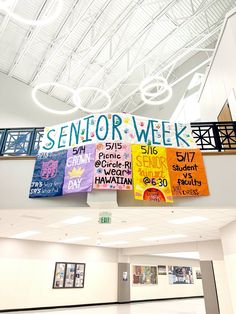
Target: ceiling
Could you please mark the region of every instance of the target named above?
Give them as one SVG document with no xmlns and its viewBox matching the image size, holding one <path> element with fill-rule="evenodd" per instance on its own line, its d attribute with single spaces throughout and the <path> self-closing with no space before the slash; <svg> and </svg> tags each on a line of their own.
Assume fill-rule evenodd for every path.
<svg viewBox="0 0 236 314">
<path fill-rule="evenodd" d="M 161 75 L 168 78 L 169 83 L 173 84 L 179 79 L 175 74 L 175 70 L 185 61 L 200 51 L 205 51 L 206 61 L 213 52 L 205 48 L 216 42 L 225 14 L 236 5 L 236 0 L 105 0 L 63 0 L 63 11 L 54 22 L 46 26 L 32 27 L 16 21 L 0 10 L 0 71 L 31 86 L 46 82 L 59 82 L 75 89 L 86 86 L 98 87 L 104 89 L 111 95 L 112 101 L 111 111 L 122 111 L 133 112 L 143 105 L 140 96 L 139 85 L 144 78 L 151 75 Z M 28 19 L 40 20 L 52 14 L 53 6 L 59 0 L 9 0 L 10 6 L 15 13 Z M 101 109 L 104 105 L 104 98 L 94 92 L 88 91 L 81 94 L 83 107 Z M 49 86 L 43 90 L 54 97 L 72 105 L 71 96 L 66 89 Z"/>
<path fill-rule="evenodd" d="M 151 208 L 140 208 L 142 209 L 126 208 L 122 208 L 110 210 L 112 217 L 112 223 L 106 225 L 98 223 L 99 214 L 102 210 L 88 208 L 74 209 L 28 210 L 0 210 L 0 237 L 14 238 L 16 234 L 32 230 L 40 232 L 40 233 L 25 238 L 29 240 L 55 242 L 65 242 L 83 245 L 115 247 L 119 248 L 147 246 L 161 244 L 211 240 L 220 238 L 219 229 L 228 223 L 236 219 L 236 213 L 235 208 L 229 209 L 208 209 L 199 211 L 199 209 L 183 209 Z M 169 221 L 178 218 L 192 217 L 193 216 L 201 216 L 209 219 L 204 221 L 179 225 L 169 223 Z M 142 227 L 143 230 L 121 234 L 103 234 L 104 232 L 128 229 Z M 90 220 L 73 224 L 69 224 L 62 221 L 79 216 Z M 177 238 L 172 238 L 147 241 L 142 239 L 153 237 L 159 237 L 174 236 L 176 235 L 185 235 L 185 237 Z M 75 239 L 79 237 L 90 237 L 87 239 Z"/>
</svg>

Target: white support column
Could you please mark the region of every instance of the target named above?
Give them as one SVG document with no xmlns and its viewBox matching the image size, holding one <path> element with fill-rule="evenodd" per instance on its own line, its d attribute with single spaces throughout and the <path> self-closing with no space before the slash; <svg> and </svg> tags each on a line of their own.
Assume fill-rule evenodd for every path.
<svg viewBox="0 0 236 314">
<path fill-rule="evenodd" d="M 234 314 L 232 307 L 232 298 L 230 297 L 228 280 L 226 274 L 226 270 L 223 251 L 222 244 L 220 240 L 215 240 L 211 241 L 206 241 L 198 242 L 198 248 L 200 256 L 200 262 L 202 270 L 204 294 L 205 300 L 206 314 L 215 314 L 218 308 L 220 313 L 221 314 Z"/>
<path fill-rule="evenodd" d="M 229 286 L 229 292 L 231 297 L 233 310 L 232 314 L 236 314 L 236 266 L 235 268 L 236 262 L 236 220 L 221 229 L 221 237 L 223 248 L 226 272 L 227 277 Z"/>
</svg>

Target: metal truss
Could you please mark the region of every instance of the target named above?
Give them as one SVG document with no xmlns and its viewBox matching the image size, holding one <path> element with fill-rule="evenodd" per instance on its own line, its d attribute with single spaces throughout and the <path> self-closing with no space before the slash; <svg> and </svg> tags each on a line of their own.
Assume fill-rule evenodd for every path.
<svg viewBox="0 0 236 314">
<path fill-rule="evenodd" d="M 67 10 L 60 24 L 53 34 L 53 39 L 47 43 L 47 47 L 40 57 L 39 61 L 33 72 L 32 77 L 28 80 L 28 84 L 33 86 L 42 81 L 48 76 L 53 77 L 53 81 L 62 82 L 76 89 L 83 86 L 103 87 L 112 97 L 112 111 L 128 111 L 133 112 L 143 106 L 139 94 L 139 84 L 145 77 L 153 75 L 161 75 L 167 78 L 171 84 L 175 85 L 199 68 L 209 62 L 213 49 L 208 47 L 211 43 L 215 42 L 226 13 L 236 4 L 236 0 L 184 0 L 134 0 L 130 1 L 106 0 L 65 0 Z M 24 62 L 24 56 L 31 57 L 29 53 L 37 42 L 43 40 L 40 27 L 29 27 L 8 71 L 8 76 L 14 76 L 17 71 L 18 65 Z M 196 65 L 181 77 L 176 77 L 175 70 L 189 58 L 199 52 L 205 52 L 206 58 L 200 65 Z M 56 0 L 42 0 L 35 18 L 40 19 L 47 15 Z M 95 98 L 93 93 L 83 102 L 83 106 L 102 106 L 101 98 Z M 57 88 L 48 88 L 47 93 L 72 105 L 71 99 L 66 93 L 57 97 Z M 0 26 L 0 40 L 8 29 L 9 19 L 6 15 Z M 17 4 L 19 0 L 12 0 L 12 10 Z M 72 48 L 71 38 L 75 38 Z M 79 31 L 82 25 L 84 31 Z M 214 16 L 219 16 L 217 21 Z M 90 78 L 88 73 L 92 73 Z"/>
</svg>

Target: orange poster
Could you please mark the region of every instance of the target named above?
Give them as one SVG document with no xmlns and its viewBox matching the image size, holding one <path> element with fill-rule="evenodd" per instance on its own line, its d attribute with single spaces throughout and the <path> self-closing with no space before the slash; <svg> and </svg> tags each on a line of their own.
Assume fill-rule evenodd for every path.
<svg viewBox="0 0 236 314">
<path fill-rule="evenodd" d="M 190 196 L 204 196 L 209 195 L 209 191 L 208 186 L 203 159 L 200 149 L 189 149 L 167 148 L 167 155 L 168 165 L 171 182 L 173 196 L 187 197 Z"/>
<path fill-rule="evenodd" d="M 136 144 L 132 144 L 132 155 L 133 177 L 133 187 L 134 191 L 135 199 L 142 200 L 150 200 L 160 202 L 173 202 L 170 183 L 170 179 L 168 171 L 167 161 L 166 154 L 166 148 L 164 147 L 152 146 Z"/>
</svg>

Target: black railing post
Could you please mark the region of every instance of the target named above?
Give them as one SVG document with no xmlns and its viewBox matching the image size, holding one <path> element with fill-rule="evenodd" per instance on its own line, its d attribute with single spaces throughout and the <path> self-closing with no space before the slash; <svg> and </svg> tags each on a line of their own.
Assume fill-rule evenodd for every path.
<svg viewBox="0 0 236 314">
<path fill-rule="evenodd" d="M 216 148 L 220 153 L 222 150 L 222 146 L 220 137 L 219 132 L 219 130 L 216 122 L 212 122 L 212 127 L 214 138 L 215 140 Z"/>
<path fill-rule="evenodd" d="M 3 156 L 5 146 L 7 138 L 7 129 L 5 129 L 1 137 L 0 146 L 0 156 Z"/>
<path fill-rule="evenodd" d="M 32 132 L 31 132 L 29 145 L 28 148 L 28 152 L 27 152 L 29 156 L 32 156 L 32 151 L 34 147 L 36 139 L 36 128 L 34 128 Z"/>
</svg>

